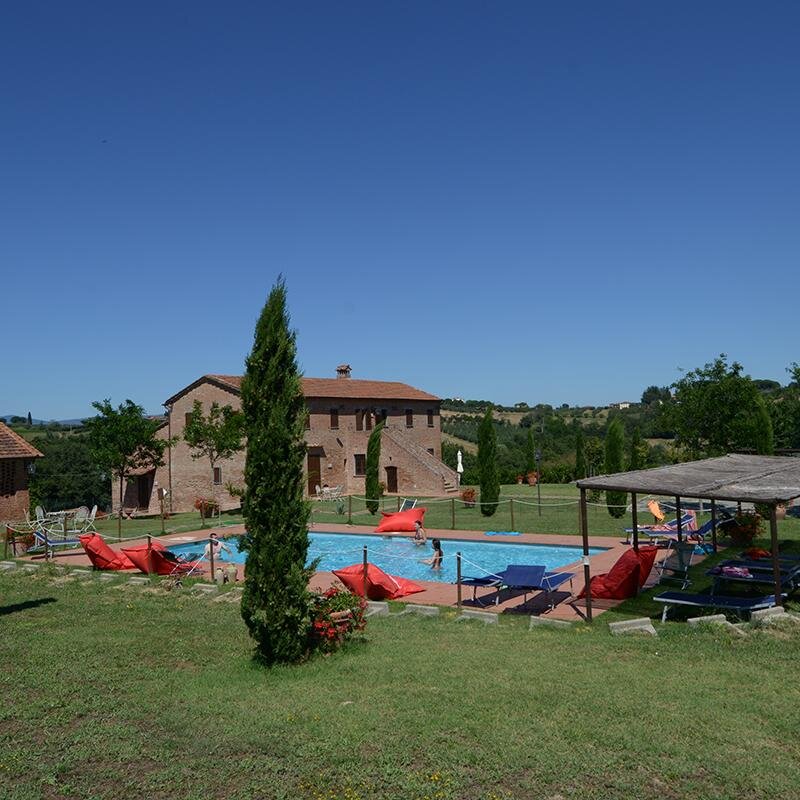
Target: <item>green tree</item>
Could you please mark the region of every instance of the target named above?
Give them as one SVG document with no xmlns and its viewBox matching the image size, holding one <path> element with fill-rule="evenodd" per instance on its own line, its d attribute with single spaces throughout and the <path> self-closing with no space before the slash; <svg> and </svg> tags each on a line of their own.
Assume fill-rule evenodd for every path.
<svg viewBox="0 0 800 800">
<path fill-rule="evenodd" d="M 380 422 L 372 431 L 368 440 L 365 469 L 366 473 L 365 478 L 366 507 L 373 515 L 377 512 L 379 505 L 379 499 L 382 492 L 379 479 L 379 466 L 381 447 L 381 436 L 384 426 L 384 422 Z"/>
<path fill-rule="evenodd" d="M 192 459 L 206 458 L 209 462 L 212 499 L 216 502 L 216 496 L 214 480 L 214 469 L 219 461 L 228 459 L 243 449 L 244 417 L 240 411 L 236 411 L 229 405 L 221 407 L 215 401 L 211 405 L 208 416 L 203 415 L 202 405 L 199 400 L 195 400 L 184 430 L 184 439 L 192 451 Z M 201 515 L 203 527 L 205 524 L 204 515 Z"/>
<path fill-rule="evenodd" d="M 757 454 L 770 455 L 774 453 L 774 441 L 772 420 L 765 400 L 762 396 L 758 396 L 755 403 L 756 407 L 753 423 L 753 445 Z"/>
<path fill-rule="evenodd" d="M 575 463 L 575 479 L 580 480 L 587 477 L 588 470 L 586 457 L 584 437 L 583 431 L 580 425 L 577 425 L 575 436 L 575 450 L 576 454 Z"/>
<path fill-rule="evenodd" d="M 739 449 L 757 448 L 759 436 L 763 437 L 763 433 L 759 433 L 759 400 L 761 396 L 758 389 L 749 376 L 743 374 L 743 366 L 735 361 L 728 365 L 727 356 L 722 354 L 714 361 L 689 372 L 679 381 L 675 383 L 676 401 L 670 408 L 679 443 L 686 449 L 691 457 L 716 456 Z"/>
<path fill-rule="evenodd" d="M 490 407 L 485 413 L 478 429 L 478 465 L 480 477 L 480 511 L 486 517 L 494 515 L 497 510 L 500 493 L 500 484 L 497 465 L 497 438 L 493 418 L 492 410 Z"/>
<path fill-rule="evenodd" d="M 100 468 L 93 457 L 88 437 L 84 435 L 65 436 L 50 433 L 36 439 L 36 446 L 46 457 L 37 460 L 34 473 L 30 480 L 31 507 L 38 504 L 48 508 L 73 508 L 84 505 L 91 508 L 94 504 L 103 509 L 107 509 L 111 501 L 109 476 Z"/>
<path fill-rule="evenodd" d="M 529 474 L 536 471 L 535 443 L 534 442 L 533 428 L 529 427 L 527 431 L 525 454 L 525 472 Z"/>
<path fill-rule="evenodd" d="M 605 462 L 604 467 L 606 475 L 624 471 L 624 427 L 620 417 L 616 416 L 610 421 L 605 442 Z M 620 518 L 624 516 L 627 496 L 626 492 L 612 491 L 606 491 L 606 501 L 609 513 L 613 518 Z"/>
<path fill-rule="evenodd" d="M 261 664 L 297 663 L 307 654 L 311 616 L 308 584 L 316 564 L 306 566 L 310 504 L 305 500 L 304 469 L 306 450 L 304 434 L 307 411 L 296 361 L 296 335 L 289 327 L 285 282 L 279 277 L 268 298 L 256 326 L 253 348 L 246 362 L 246 373 L 242 383 L 242 408 L 245 420 L 246 448 L 244 514 L 247 531 L 241 545 L 247 554 L 241 614 L 255 643 L 255 657 Z"/>
<path fill-rule="evenodd" d="M 29 428 L 32 427 L 32 418 L 30 410 L 27 415 L 27 424 Z"/>
<path fill-rule="evenodd" d="M 116 477 L 119 483 L 119 502 L 118 535 L 121 539 L 123 501 L 126 481 L 133 471 L 154 469 L 164 464 L 163 455 L 170 441 L 156 436 L 161 423 L 144 415 L 144 409 L 129 399 L 115 409 L 108 398 L 101 402 L 91 403 L 100 414 L 86 421 L 91 452 L 98 467 Z"/>
<path fill-rule="evenodd" d="M 629 450 L 628 469 L 631 471 L 643 469 L 645 460 L 643 451 L 646 444 L 642 440 L 640 430 L 637 425 L 633 430 L 630 441 Z"/>
</svg>

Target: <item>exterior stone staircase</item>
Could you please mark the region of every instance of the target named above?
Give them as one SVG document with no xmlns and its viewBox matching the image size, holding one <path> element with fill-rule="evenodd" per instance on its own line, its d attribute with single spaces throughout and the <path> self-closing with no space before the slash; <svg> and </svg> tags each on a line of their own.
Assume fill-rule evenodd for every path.
<svg viewBox="0 0 800 800">
<path fill-rule="evenodd" d="M 442 482 L 442 493 L 447 494 L 458 494 L 458 477 L 457 472 L 448 466 L 410 438 L 397 428 L 386 427 L 383 431 L 383 436 L 388 438 L 399 447 L 409 453 L 418 463 L 420 467 L 428 470 L 439 476 Z"/>
</svg>

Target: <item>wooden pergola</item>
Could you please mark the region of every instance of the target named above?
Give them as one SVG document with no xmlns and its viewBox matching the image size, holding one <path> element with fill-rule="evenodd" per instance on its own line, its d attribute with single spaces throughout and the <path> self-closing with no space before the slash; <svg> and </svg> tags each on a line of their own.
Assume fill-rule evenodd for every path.
<svg viewBox="0 0 800 800">
<path fill-rule="evenodd" d="M 716 501 L 751 502 L 770 506 L 770 528 L 775 600 L 781 604 L 781 575 L 778 552 L 777 517 L 776 508 L 800 497 L 800 458 L 773 456 L 730 454 L 725 456 L 649 469 L 591 477 L 577 482 L 580 493 L 579 513 L 584 555 L 584 574 L 587 588 L 586 599 L 587 620 L 592 621 L 592 604 L 590 586 L 587 503 L 586 494 L 588 490 L 618 491 L 631 494 L 633 533 L 633 547 L 638 550 L 637 494 L 673 497 L 678 520 L 677 535 L 681 540 L 681 498 L 693 498 L 710 501 L 712 520 L 712 542 L 715 553 L 717 548 L 716 525 L 717 512 Z"/>
</svg>

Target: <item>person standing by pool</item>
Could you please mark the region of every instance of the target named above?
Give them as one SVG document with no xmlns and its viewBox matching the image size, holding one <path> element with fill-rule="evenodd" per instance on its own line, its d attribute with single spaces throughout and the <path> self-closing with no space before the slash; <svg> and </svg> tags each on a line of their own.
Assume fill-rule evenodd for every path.
<svg viewBox="0 0 800 800">
<path fill-rule="evenodd" d="M 210 560 L 212 555 L 215 561 L 221 559 L 221 554 L 223 550 L 227 552 L 229 556 L 233 555 L 232 551 L 224 542 L 220 542 L 217 538 L 217 534 L 213 532 L 209 534 L 209 540 L 205 547 L 203 557 L 206 560 Z"/>
<path fill-rule="evenodd" d="M 427 560 L 424 563 L 430 564 L 432 570 L 440 570 L 442 566 L 443 555 L 440 540 L 437 538 L 432 539 L 433 554 L 432 558 Z"/>
<path fill-rule="evenodd" d="M 415 530 L 413 540 L 415 545 L 424 545 L 427 540 L 426 536 L 426 532 L 422 525 L 420 520 L 415 520 L 414 524 L 415 526 Z"/>
</svg>

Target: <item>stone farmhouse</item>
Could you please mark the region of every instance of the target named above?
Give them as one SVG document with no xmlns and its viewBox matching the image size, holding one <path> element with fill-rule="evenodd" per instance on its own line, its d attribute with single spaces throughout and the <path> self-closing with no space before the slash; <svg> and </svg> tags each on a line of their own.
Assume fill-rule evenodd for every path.
<svg viewBox="0 0 800 800">
<path fill-rule="evenodd" d="M 0 421 L 0 520 L 9 521 L 24 519 L 25 515 L 29 510 L 29 493 L 28 486 L 29 476 L 35 459 L 43 457 L 41 452 Z"/>
<path fill-rule="evenodd" d="M 385 422 L 381 443 L 379 474 L 387 494 L 438 496 L 457 492 L 457 473 L 441 461 L 440 398 L 404 383 L 353 379 L 349 365 L 340 365 L 335 378 L 302 378 L 302 386 L 309 412 L 306 434 L 306 486 L 309 497 L 317 496 L 318 490 L 340 489 L 343 494 L 364 495 L 367 443 L 372 430 L 381 421 Z M 223 510 L 239 507 L 240 500 L 227 491 L 226 486 L 243 487 L 244 452 L 218 464 L 212 475 L 207 459 L 192 459 L 192 452 L 181 436 L 195 400 L 200 401 L 206 414 L 213 402 L 240 409 L 241 376 L 204 375 L 165 401 L 167 417 L 159 432 L 166 438 L 179 437 L 178 443 L 168 449 L 163 467 L 136 475 L 127 486 L 123 507 L 154 514 L 160 511 L 160 492 L 165 492 L 165 507 L 173 513 L 191 510 L 198 498 L 215 497 Z"/>
</svg>

